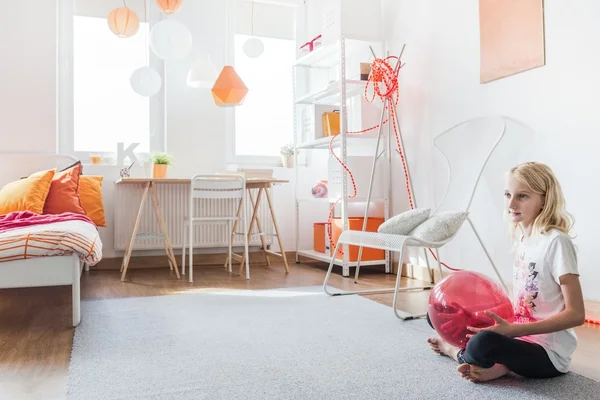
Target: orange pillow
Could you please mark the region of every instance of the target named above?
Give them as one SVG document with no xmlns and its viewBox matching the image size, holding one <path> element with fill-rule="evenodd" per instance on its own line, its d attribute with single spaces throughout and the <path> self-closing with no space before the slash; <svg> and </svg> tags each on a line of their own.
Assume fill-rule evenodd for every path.
<svg viewBox="0 0 600 400">
<path fill-rule="evenodd" d="M 59 214 L 67 212 L 85 215 L 85 211 L 82 207 L 78 192 L 80 177 L 82 167 L 80 164 L 59 172 L 55 173 L 43 210 L 43 214 Z"/>
<path fill-rule="evenodd" d="M 102 196 L 102 184 L 103 176 L 97 176 L 81 175 L 79 179 L 79 196 L 81 203 L 86 215 L 98 226 L 102 227 L 106 227 Z"/>
<path fill-rule="evenodd" d="M 55 169 L 50 170 L 39 171 L 26 178 L 9 183 L 0 190 L 0 215 L 2 215 L 17 211 L 30 211 L 39 214 L 43 214 L 44 205 L 49 192 L 52 181 L 55 174 Z"/>
</svg>

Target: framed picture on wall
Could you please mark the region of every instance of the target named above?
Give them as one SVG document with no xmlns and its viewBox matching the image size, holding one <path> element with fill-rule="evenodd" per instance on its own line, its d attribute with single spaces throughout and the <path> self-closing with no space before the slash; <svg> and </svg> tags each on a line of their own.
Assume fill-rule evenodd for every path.
<svg viewBox="0 0 600 400">
<path fill-rule="evenodd" d="M 480 34 L 480 83 L 486 83 L 545 65 L 544 10 L 544 0 L 479 0 Z"/>
</svg>

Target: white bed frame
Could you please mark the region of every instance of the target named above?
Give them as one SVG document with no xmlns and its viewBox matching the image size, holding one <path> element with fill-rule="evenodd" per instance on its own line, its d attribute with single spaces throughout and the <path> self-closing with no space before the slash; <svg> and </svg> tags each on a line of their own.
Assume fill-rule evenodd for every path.
<svg viewBox="0 0 600 400">
<path fill-rule="evenodd" d="M 80 308 L 80 280 L 83 269 L 89 271 L 89 266 L 81 262 L 77 254 L 62 256 L 51 256 L 4 262 L 0 262 L 0 289 L 31 287 L 39 287 L 72 285 L 72 317 L 73 327 L 77 326 L 81 321 Z M 47 166 L 48 169 L 60 166 L 60 159 L 66 160 L 70 165 L 78 160 L 71 156 L 55 154 L 9 153 L 0 153 L 0 160 L 8 158 L 9 156 L 21 159 L 30 157 L 37 158 L 49 158 L 54 160 L 54 165 Z M 14 171 L 17 176 L 13 176 L 12 180 L 20 179 L 24 171 Z M 0 187 L 7 183 L 0 180 Z"/>
<path fill-rule="evenodd" d="M 80 322 L 80 279 L 83 268 L 83 263 L 81 263 L 77 254 L 72 255 L 43 257 L 13 261 L 5 262 L 0 262 L 0 288 L 11 288 L 34 287 L 57 286 L 68 285 L 72 285 L 72 315 L 73 327 L 76 327 Z M 87 263 L 85 269 L 88 270 Z"/>
</svg>

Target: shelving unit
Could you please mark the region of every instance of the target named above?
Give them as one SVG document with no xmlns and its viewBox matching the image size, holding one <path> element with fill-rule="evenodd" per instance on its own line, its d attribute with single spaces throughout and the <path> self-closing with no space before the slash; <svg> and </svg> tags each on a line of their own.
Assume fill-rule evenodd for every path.
<svg viewBox="0 0 600 400">
<path fill-rule="evenodd" d="M 364 2 L 357 0 L 307 0 L 297 13 L 297 48 L 321 33 L 323 44 L 309 53 L 298 57 L 293 67 L 294 84 L 294 120 L 296 191 L 296 261 L 303 257 L 330 263 L 333 256 L 313 250 L 307 244 L 312 228 L 311 217 L 319 222 L 326 222 L 332 205 L 341 197 L 334 214 L 342 219 L 343 230 L 349 229 L 349 217 L 364 217 L 376 141 L 377 131 L 359 135 L 348 133 L 371 127 L 379 123 L 381 111 L 377 107 L 362 100 L 367 82 L 360 77 L 360 63 L 372 63 L 374 53 L 381 58 L 385 53 L 381 20 L 381 1 L 374 0 L 365 11 Z M 301 120 L 303 108 L 317 105 L 331 106 L 340 111 L 340 132 L 332 147 L 344 164 L 348 165 L 357 181 L 357 198 L 349 198 L 352 188 L 349 175 L 335 160 L 329 151 L 331 137 L 309 137 Z M 390 211 L 391 144 L 382 138 L 383 149 L 377 157 L 378 169 L 378 187 L 370 201 L 376 217 L 388 219 Z M 326 171 L 329 187 L 328 198 L 311 198 L 310 188 L 301 178 Z M 350 267 L 355 267 L 357 262 L 348 260 L 348 245 L 343 245 L 343 258 L 335 258 L 334 264 L 342 267 L 342 276 L 350 276 Z M 385 252 L 385 257 L 378 260 L 361 261 L 361 265 L 383 265 L 388 273 L 392 271 L 389 252 Z M 307 153 L 307 166 L 299 166 L 297 160 L 300 152 Z M 313 123 L 321 124 L 320 115 L 314 115 Z"/>
<path fill-rule="evenodd" d="M 345 91 L 345 97 L 347 98 L 363 94 L 364 92 L 366 82 L 358 80 L 346 80 L 343 82 L 337 81 L 330 84 L 324 88 L 299 97 L 295 100 L 296 104 L 318 104 L 339 105 L 341 102 L 342 89 Z"/>
</svg>

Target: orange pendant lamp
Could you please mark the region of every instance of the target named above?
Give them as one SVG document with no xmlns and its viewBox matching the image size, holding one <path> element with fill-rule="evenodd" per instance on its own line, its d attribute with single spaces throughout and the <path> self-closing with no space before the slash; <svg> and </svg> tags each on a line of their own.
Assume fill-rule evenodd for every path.
<svg viewBox="0 0 600 400">
<path fill-rule="evenodd" d="M 156 2 L 158 6 L 161 10 L 163 12 L 166 14 L 172 14 L 176 12 L 181 6 L 183 2 L 183 0 L 156 0 Z"/>
<path fill-rule="evenodd" d="M 225 65 L 213 86 L 212 91 L 213 98 L 217 106 L 226 107 L 234 107 L 242 104 L 248 92 L 248 89 L 233 67 Z"/>
<path fill-rule="evenodd" d="M 123 7 L 114 9 L 110 12 L 107 18 L 109 29 L 116 35 L 121 38 L 127 38 L 136 34 L 139 28 L 139 18 L 131 8 Z"/>
</svg>

